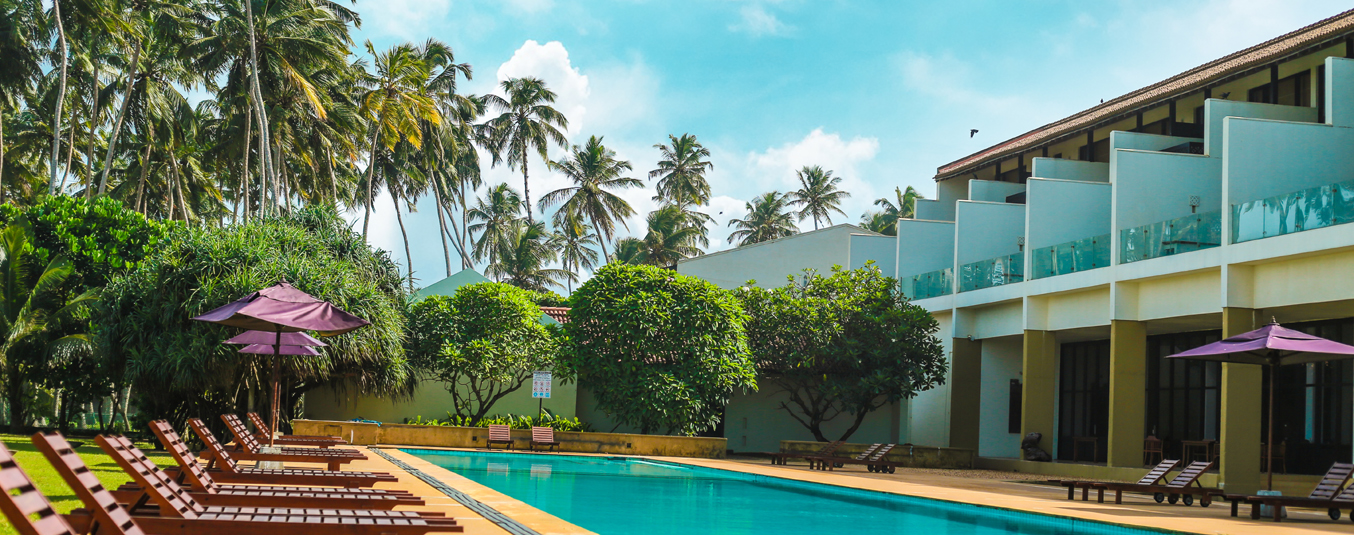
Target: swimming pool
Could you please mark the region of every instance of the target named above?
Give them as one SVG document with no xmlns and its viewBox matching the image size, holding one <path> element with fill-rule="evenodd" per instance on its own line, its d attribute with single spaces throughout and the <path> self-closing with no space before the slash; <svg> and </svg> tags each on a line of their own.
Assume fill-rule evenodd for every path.
<svg viewBox="0 0 1354 535">
<path fill-rule="evenodd" d="M 933 535 L 995 535 L 1017 533 L 1028 535 L 1092 534 L 1099 535 L 1144 535 L 1161 533 L 1101 523 L 881 493 L 715 469 L 629 458 L 558 455 L 527 455 L 503 453 L 403 449 L 410 453 L 581 527 L 603 535 L 624 534 L 661 535 L 687 533 L 730 535 L 772 533 L 851 533 Z"/>
</svg>

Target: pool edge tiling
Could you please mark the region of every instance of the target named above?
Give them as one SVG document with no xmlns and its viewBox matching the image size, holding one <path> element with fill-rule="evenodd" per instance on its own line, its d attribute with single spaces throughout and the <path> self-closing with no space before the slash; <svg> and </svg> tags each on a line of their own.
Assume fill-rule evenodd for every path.
<svg viewBox="0 0 1354 535">
<path fill-rule="evenodd" d="M 595 533 L 570 523 L 519 500 L 434 464 L 409 451 L 426 451 L 430 453 L 436 453 L 453 450 L 427 450 L 389 445 L 373 447 L 408 466 L 477 501 L 500 514 L 542 535 L 596 535 Z M 495 526 L 506 531 L 502 526 Z"/>
</svg>

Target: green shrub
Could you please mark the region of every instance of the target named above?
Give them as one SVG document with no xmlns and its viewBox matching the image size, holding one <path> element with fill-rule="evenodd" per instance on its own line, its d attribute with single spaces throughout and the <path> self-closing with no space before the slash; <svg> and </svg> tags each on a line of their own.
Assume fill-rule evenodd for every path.
<svg viewBox="0 0 1354 535">
<path fill-rule="evenodd" d="M 594 428 L 589 424 L 581 421 L 577 418 L 566 418 L 555 415 L 546 409 L 541 416 L 519 415 L 510 414 L 489 416 L 482 419 L 476 424 L 472 424 L 471 418 L 448 413 L 446 419 L 425 419 L 420 415 L 404 419 L 404 424 L 411 425 L 456 427 L 476 427 L 485 428 L 491 425 L 507 425 L 512 429 L 529 429 L 533 427 L 550 427 L 557 431 L 580 432 L 592 432 Z"/>
</svg>

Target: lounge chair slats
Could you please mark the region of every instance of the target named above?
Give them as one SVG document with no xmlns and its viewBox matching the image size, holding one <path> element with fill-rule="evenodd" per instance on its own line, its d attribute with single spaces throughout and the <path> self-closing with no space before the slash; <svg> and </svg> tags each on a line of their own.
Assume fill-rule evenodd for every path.
<svg viewBox="0 0 1354 535">
<path fill-rule="evenodd" d="M 534 451 L 536 446 L 549 447 L 552 451 L 556 449 L 559 444 L 554 435 L 554 429 L 550 427 L 536 427 L 531 427 L 532 437 L 529 445 L 530 449 Z"/>
<path fill-rule="evenodd" d="M 1172 504 L 1178 496 L 1187 496 L 1186 504 L 1196 495 L 1200 497 L 1200 504 L 1205 507 L 1210 504 L 1213 496 L 1224 496 L 1221 490 L 1204 487 L 1198 483 L 1198 478 L 1205 472 L 1213 466 L 1212 462 L 1199 461 L 1191 463 L 1165 485 L 1134 483 L 1130 484 L 1120 483 L 1093 483 L 1092 487 L 1098 491 L 1098 501 L 1103 503 L 1105 490 L 1115 491 L 1115 504 L 1122 504 L 1122 492 L 1135 492 L 1153 494 L 1159 494 L 1165 497 L 1170 497 Z"/>
<path fill-rule="evenodd" d="M 509 426 L 505 425 L 488 425 L 489 436 L 486 444 L 486 448 L 490 448 L 495 444 L 501 444 L 506 445 L 507 449 L 512 449 L 513 443 L 511 436 L 511 430 Z"/>
<path fill-rule="evenodd" d="M 345 487 L 370 487 L 379 482 L 394 482 L 398 479 L 387 473 L 382 473 L 347 471 L 343 472 L 309 469 L 264 469 L 240 467 L 232 457 L 200 419 L 190 418 L 187 423 L 193 431 L 203 442 L 206 448 L 202 455 L 212 460 L 207 467 L 208 471 L 218 483 L 249 483 L 254 484 L 315 485 Z M 219 465 L 219 470 L 212 470 L 213 464 Z M 170 469 L 171 475 L 176 475 L 177 470 Z"/>
<path fill-rule="evenodd" d="M 0 510 L 20 535 L 76 535 L 75 530 L 58 514 L 45 496 L 37 490 L 36 486 L 29 476 L 17 465 L 13 454 L 0 442 L 0 494 L 4 495 L 0 500 Z"/>
</svg>

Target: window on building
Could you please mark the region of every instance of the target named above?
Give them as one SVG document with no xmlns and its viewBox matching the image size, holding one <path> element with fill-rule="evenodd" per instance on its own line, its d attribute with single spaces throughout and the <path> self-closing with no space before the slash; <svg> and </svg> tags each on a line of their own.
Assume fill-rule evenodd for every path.
<svg viewBox="0 0 1354 535">
<path fill-rule="evenodd" d="M 1108 340 L 1062 344 L 1060 350 L 1059 413 L 1057 455 L 1058 460 L 1102 461 L 1106 458 L 1108 426 L 1110 348 Z"/>
<path fill-rule="evenodd" d="M 1277 104 L 1283 105 L 1311 107 L 1311 71 L 1302 71 L 1278 81 L 1277 98 Z M 1270 84 L 1263 84 L 1248 91 L 1248 102 L 1271 103 Z"/>
<path fill-rule="evenodd" d="M 1180 456 L 1181 441 L 1217 440 L 1219 436 L 1221 363 L 1164 358 L 1170 355 L 1220 340 L 1221 331 L 1204 331 L 1150 336 L 1147 341 L 1147 365 L 1145 434 L 1162 439 L 1166 456 Z"/>
<path fill-rule="evenodd" d="M 1279 367 L 1275 387 L 1275 441 L 1285 446 L 1285 464 L 1276 466 L 1290 473 L 1309 474 L 1323 474 L 1334 462 L 1351 463 L 1351 423 L 1354 419 L 1354 361 L 1332 361 Z M 1354 344 L 1354 318 L 1290 324 L 1286 327 L 1347 344 Z M 1262 417 L 1261 440 L 1268 436 L 1268 417 Z M 1262 392 L 1262 407 L 1268 407 L 1268 388 Z M 1264 377 L 1266 387 L 1269 378 L 1266 370 Z"/>
</svg>

